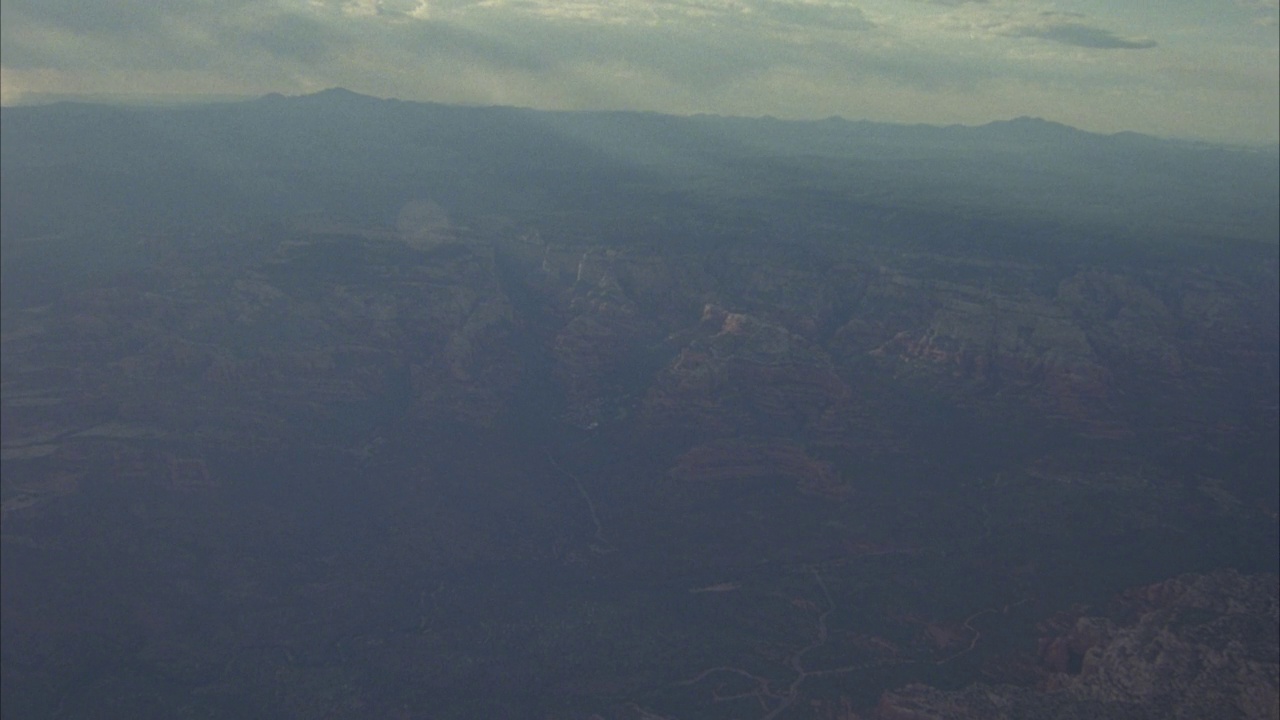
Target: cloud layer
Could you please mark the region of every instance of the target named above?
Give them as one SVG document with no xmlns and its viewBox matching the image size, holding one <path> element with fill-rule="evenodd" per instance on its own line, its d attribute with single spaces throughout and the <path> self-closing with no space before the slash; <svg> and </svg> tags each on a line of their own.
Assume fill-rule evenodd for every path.
<svg viewBox="0 0 1280 720">
<path fill-rule="evenodd" d="M 1274 1 L 1254 0 L 1214 5 L 1210 14 L 1196 0 L 1173 0 L 1156 11 L 1135 0 L 1054 4 L 1037 0 L 562 0 L 177 0 L 160 4 L 144 0 L 5 0 L 2 6 L 0 71 L 5 103 L 40 94 L 226 94 L 299 93 L 338 85 L 371 94 L 409 99 L 564 108 L 619 108 L 797 117 L 833 115 L 910 122 L 976 122 L 1021 115 L 1040 115 L 1093 130 L 1126 130 L 1253 142 L 1276 143 L 1280 90 Z"/>
<path fill-rule="evenodd" d="M 1079 47 L 1108 50 L 1123 50 L 1148 49 L 1156 47 L 1157 43 L 1151 39 L 1122 37 L 1102 27 L 1090 24 L 1080 13 L 1065 13 L 1043 12 L 1030 21 L 1011 21 L 998 26 L 1000 34 L 1013 37 L 1036 38 Z"/>
</svg>

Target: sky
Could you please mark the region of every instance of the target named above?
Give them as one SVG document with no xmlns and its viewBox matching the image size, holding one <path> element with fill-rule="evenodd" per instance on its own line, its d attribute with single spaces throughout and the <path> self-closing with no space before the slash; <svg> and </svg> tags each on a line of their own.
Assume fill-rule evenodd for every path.
<svg viewBox="0 0 1280 720">
<path fill-rule="evenodd" d="M 793 118 L 841 117 L 905 123 L 974 124 L 1022 116 L 1041 117 L 1098 132 L 1128 131 L 1221 142 L 1272 145 L 1280 142 L 1280 37 L 1275 0 L 672 0 L 5 0 L 0 5 L 0 103 L 12 105 L 64 96 L 152 100 L 309 93 L 336 86 L 379 97 L 452 103 L 513 105 L 551 109 L 621 109 Z"/>
</svg>

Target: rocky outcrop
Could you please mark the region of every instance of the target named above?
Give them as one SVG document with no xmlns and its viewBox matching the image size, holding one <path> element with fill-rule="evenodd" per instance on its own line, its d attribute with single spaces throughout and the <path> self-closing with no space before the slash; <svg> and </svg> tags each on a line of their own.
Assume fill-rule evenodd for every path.
<svg viewBox="0 0 1280 720">
<path fill-rule="evenodd" d="M 1280 715 L 1280 628 L 1278 580 L 1275 575 L 1249 576 L 1221 570 L 1207 575 L 1188 575 L 1127 592 L 1124 598 L 1124 618 L 1079 617 L 1063 635 L 1041 639 L 1039 653 L 1043 679 L 1039 688 L 977 685 L 952 693 L 917 684 L 886 694 L 872 716 L 877 720 L 927 720 L 1073 718 L 1144 718 L 1273 720 Z"/>
<path fill-rule="evenodd" d="M 868 324 L 867 312 L 858 313 L 836 332 L 835 342 L 847 352 L 863 352 L 878 358 L 893 360 L 898 372 L 937 391 L 971 398 L 971 402 L 984 403 L 986 396 L 997 394 L 1016 396 L 1047 414 L 1085 425 L 1090 433 L 1105 435 L 1123 434 L 1107 404 L 1113 392 L 1111 373 L 1095 353 L 1087 332 L 1056 299 L 1036 293 L 1030 277 L 1017 285 L 1011 281 L 1028 274 L 1027 268 L 991 265 L 982 284 L 915 276 L 882 268 L 863 301 L 868 308 L 886 308 L 892 323 Z"/>
<path fill-rule="evenodd" d="M 593 429 L 603 424 L 616 424 L 629 416 L 637 395 L 648 381 L 646 361 L 652 347 L 661 336 L 661 328 L 653 317 L 646 317 L 623 288 L 615 274 L 614 267 L 618 262 L 617 254 L 586 250 L 580 258 L 570 286 L 557 288 L 562 296 L 559 317 L 568 318 L 550 341 L 555 377 L 564 392 L 566 421 L 579 428 Z"/>
<path fill-rule="evenodd" d="M 651 431 L 691 433 L 692 437 L 712 438 L 749 434 L 791 436 L 813 426 L 831 407 L 848 400 L 850 392 L 824 351 L 778 324 L 753 315 L 732 312 L 711 303 L 704 308 L 699 325 L 675 359 L 657 377 L 644 401 L 642 421 Z"/>
</svg>

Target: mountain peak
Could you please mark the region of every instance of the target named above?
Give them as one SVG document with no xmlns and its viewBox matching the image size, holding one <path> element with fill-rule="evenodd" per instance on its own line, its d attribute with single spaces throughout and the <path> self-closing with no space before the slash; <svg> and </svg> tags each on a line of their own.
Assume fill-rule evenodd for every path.
<svg viewBox="0 0 1280 720">
<path fill-rule="evenodd" d="M 1039 117 L 1021 116 L 1008 120 L 995 121 L 979 126 L 984 129 L 1010 131 L 1022 134 L 1057 135 L 1084 132 L 1067 125 Z"/>
<path fill-rule="evenodd" d="M 346 104 L 380 102 L 380 98 L 362 94 L 343 88 L 335 87 L 326 89 L 313 93 L 293 96 L 289 96 L 278 93 L 271 93 L 261 97 L 260 100 L 268 102 L 295 101 L 318 102 L 330 104 Z"/>
<path fill-rule="evenodd" d="M 361 94 L 341 87 L 333 87 L 311 94 L 310 97 L 343 101 L 357 101 L 378 100 L 375 97 Z"/>
</svg>

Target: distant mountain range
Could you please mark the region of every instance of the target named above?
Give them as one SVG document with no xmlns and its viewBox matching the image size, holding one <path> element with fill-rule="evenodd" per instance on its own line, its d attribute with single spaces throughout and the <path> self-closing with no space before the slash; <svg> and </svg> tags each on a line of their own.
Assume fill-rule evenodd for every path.
<svg viewBox="0 0 1280 720">
<path fill-rule="evenodd" d="M 430 199 L 455 217 L 499 214 L 529 223 L 546 214 L 574 213 L 594 233 L 615 231 L 620 193 L 644 218 L 697 204 L 704 218 L 720 215 L 779 226 L 800 219 L 873 227 L 903 212 L 947 215 L 944 227 L 964 233 L 953 222 L 1002 223 L 1031 221 L 1058 234 L 1079 235 L 1081 229 L 1140 239 L 1244 240 L 1276 244 L 1278 174 L 1275 154 L 1165 140 L 1129 133 L 1098 135 L 1032 117 L 969 127 L 910 126 L 841 120 L 797 121 L 623 112 L 549 112 L 503 107 L 464 107 L 385 100 L 336 89 L 298 97 L 271 95 L 245 102 L 167 107 L 131 107 L 66 103 L 2 109 L 4 232 L 6 236 L 73 232 L 90 226 L 97 233 L 189 224 L 313 219 L 391 225 L 407 201 Z"/>
</svg>

